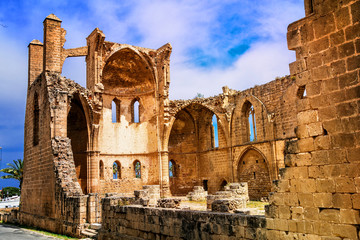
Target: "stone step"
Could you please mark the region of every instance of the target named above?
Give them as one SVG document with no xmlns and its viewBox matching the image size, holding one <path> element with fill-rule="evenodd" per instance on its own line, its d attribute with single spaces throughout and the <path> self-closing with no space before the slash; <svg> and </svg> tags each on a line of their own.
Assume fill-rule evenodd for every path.
<svg viewBox="0 0 360 240">
<path fill-rule="evenodd" d="M 91 238 L 95 238 L 97 236 L 98 232 L 97 230 L 91 229 L 85 229 L 81 231 L 81 234 L 86 237 Z"/>
<path fill-rule="evenodd" d="M 93 223 L 90 225 L 90 229 L 99 230 L 101 228 L 101 224 L 99 223 Z"/>
</svg>

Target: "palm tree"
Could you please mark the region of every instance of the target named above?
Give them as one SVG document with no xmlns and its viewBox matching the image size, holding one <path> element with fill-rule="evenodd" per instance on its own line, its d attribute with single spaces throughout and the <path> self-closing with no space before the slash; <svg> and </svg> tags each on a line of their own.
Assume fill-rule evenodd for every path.
<svg viewBox="0 0 360 240">
<path fill-rule="evenodd" d="M 23 178 L 23 160 L 19 159 L 16 160 L 13 160 L 13 163 L 7 163 L 8 167 L 0 170 L 0 172 L 3 172 L 8 174 L 10 175 L 1 176 L 0 178 L 3 179 L 8 179 L 12 178 L 20 181 L 20 189 L 21 189 Z"/>
</svg>

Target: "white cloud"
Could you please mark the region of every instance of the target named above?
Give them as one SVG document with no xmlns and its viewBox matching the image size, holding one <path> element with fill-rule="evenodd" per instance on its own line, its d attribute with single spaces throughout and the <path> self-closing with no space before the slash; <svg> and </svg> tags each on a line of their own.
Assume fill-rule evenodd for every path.
<svg viewBox="0 0 360 240">
<path fill-rule="evenodd" d="M 240 56 L 234 64 L 225 69 L 201 69 L 187 66 L 180 64 L 172 66 L 171 74 L 170 95 L 170 99 L 184 99 L 193 98 L 198 92 L 208 96 L 216 95 L 222 92 L 221 87 L 226 85 L 235 90 L 244 90 L 253 86 L 263 84 L 275 79 L 278 76 L 289 75 L 288 65 L 294 58 L 294 53 L 288 51 L 284 42 L 262 42 L 254 45 L 244 54 Z"/>
</svg>

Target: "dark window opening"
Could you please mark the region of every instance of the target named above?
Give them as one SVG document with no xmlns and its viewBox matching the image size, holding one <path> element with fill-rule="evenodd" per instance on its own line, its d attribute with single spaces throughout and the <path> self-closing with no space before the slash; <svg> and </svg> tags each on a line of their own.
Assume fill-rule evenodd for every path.
<svg viewBox="0 0 360 240">
<path fill-rule="evenodd" d="M 135 178 L 141 178 L 141 164 L 137 159 L 134 163 L 134 166 Z"/>
<path fill-rule="evenodd" d="M 307 96 L 306 92 L 306 88 L 304 84 L 303 86 L 301 86 L 298 88 L 297 95 L 298 98 L 303 99 Z"/>
<path fill-rule="evenodd" d="M 205 191 L 208 191 L 208 180 L 203 180 L 203 187 Z"/>
<path fill-rule="evenodd" d="M 256 174 L 257 173 L 253 172 L 254 179 L 256 179 Z"/>
<path fill-rule="evenodd" d="M 139 100 L 137 99 L 135 99 L 132 104 L 132 122 L 135 123 L 139 123 L 140 121 L 140 107 Z"/>
<path fill-rule="evenodd" d="M 248 118 L 249 130 L 249 140 L 252 141 L 256 141 L 257 136 L 256 135 L 256 126 L 255 111 L 253 106 L 251 105 L 249 109 L 247 114 Z"/>
<path fill-rule="evenodd" d="M 39 106 L 38 95 L 35 91 L 34 97 L 33 112 L 33 145 L 35 146 L 39 144 L 39 110 Z"/>
<path fill-rule="evenodd" d="M 111 109 L 112 107 L 112 121 L 113 123 L 120 122 L 120 100 L 116 99 L 115 98 L 112 102 Z"/>
<path fill-rule="evenodd" d="M 226 180 L 223 180 L 220 186 L 220 190 L 219 188 L 220 191 L 224 191 L 227 184 L 228 184 Z"/>
<path fill-rule="evenodd" d="M 121 177 L 121 166 L 119 161 L 115 161 L 113 164 L 113 179 L 120 179 Z"/>
<path fill-rule="evenodd" d="M 217 148 L 219 147 L 218 130 L 218 120 L 215 114 L 213 114 L 212 118 L 211 133 L 211 137 L 212 141 L 211 142 L 212 148 Z"/>
<path fill-rule="evenodd" d="M 176 164 L 174 160 L 170 160 L 169 163 L 169 176 L 170 178 L 178 176 L 177 175 L 177 168 Z"/>
<path fill-rule="evenodd" d="M 102 160 L 100 160 L 99 165 L 99 177 L 102 181 L 104 178 L 104 165 Z"/>
</svg>

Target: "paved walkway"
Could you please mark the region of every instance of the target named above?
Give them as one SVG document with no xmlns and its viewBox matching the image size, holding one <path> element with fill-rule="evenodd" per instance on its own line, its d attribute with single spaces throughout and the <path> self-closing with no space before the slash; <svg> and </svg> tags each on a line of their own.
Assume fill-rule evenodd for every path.
<svg viewBox="0 0 360 240">
<path fill-rule="evenodd" d="M 0 224 L 0 239 L 3 240 L 48 240 L 53 239 L 51 240 L 58 239 L 58 238 L 51 237 L 49 236 L 45 236 L 38 233 L 15 226 L 9 225 Z"/>
</svg>

